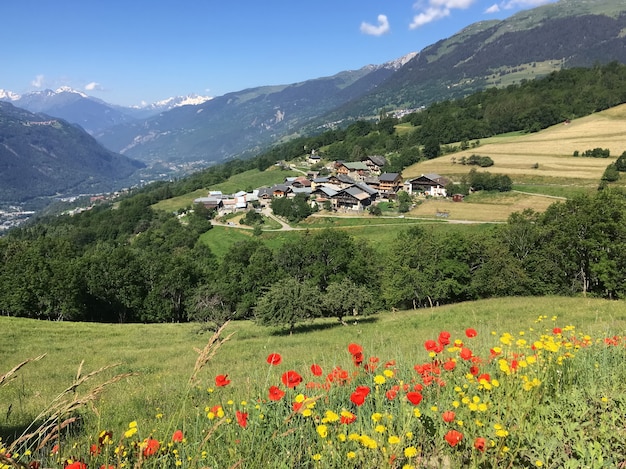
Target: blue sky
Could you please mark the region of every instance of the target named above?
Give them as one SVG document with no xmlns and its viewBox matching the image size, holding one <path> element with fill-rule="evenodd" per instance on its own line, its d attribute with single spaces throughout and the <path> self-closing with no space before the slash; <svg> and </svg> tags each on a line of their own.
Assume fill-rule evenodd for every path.
<svg viewBox="0 0 626 469">
<path fill-rule="evenodd" d="M 208 96 L 217 96 L 255 86 L 295 83 L 373 64 L 380 64 L 420 50 L 476 21 L 505 18 L 519 11 L 555 1 L 551 0 L 316 0 L 262 0 L 104 0 L 1 0 L 0 8 L 3 20 L 0 29 L 0 88 L 20 94 L 40 89 L 68 86 L 114 104 L 133 105 L 193 93 Z"/>
</svg>

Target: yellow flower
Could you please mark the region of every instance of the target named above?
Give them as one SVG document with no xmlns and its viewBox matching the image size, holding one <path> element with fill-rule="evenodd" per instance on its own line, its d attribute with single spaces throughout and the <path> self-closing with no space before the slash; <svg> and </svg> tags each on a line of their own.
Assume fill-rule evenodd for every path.
<svg viewBox="0 0 626 469">
<path fill-rule="evenodd" d="M 329 422 L 335 422 L 339 420 L 340 419 L 339 415 L 332 411 L 328 410 L 325 414 L 325 419 Z"/>
<path fill-rule="evenodd" d="M 386 431 L 386 427 L 384 425 L 380 425 L 380 424 L 375 427 L 375 431 L 378 433 L 384 433 Z"/>
<path fill-rule="evenodd" d="M 372 415 L 371 417 L 374 422 L 378 422 L 382 419 L 383 415 L 380 413 L 377 412 L 373 414 Z"/>
<path fill-rule="evenodd" d="M 318 425 L 316 429 L 317 433 L 319 434 L 321 438 L 326 438 L 328 434 L 328 430 L 326 425 Z"/>
<path fill-rule="evenodd" d="M 394 374 L 393 370 L 389 369 L 385 369 L 383 372 L 383 375 L 388 378 L 392 378 L 394 375 Z"/>
<path fill-rule="evenodd" d="M 376 375 L 374 378 L 374 382 L 379 385 L 381 385 L 385 383 L 386 381 L 385 377 L 381 375 Z"/>
<path fill-rule="evenodd" d="M 404 453 L 405 457 L 410 458 L 417 456 L 418 452 L 416 448 L 414 446 L 410 446 L 404 449 Z"/>
<path fill-rule="evenodd" d="M 413 412 L 414 416 L 417 418 L 421 417 L 422 414 L 421 413 L 419 409 L 420 408 L 414 407 Z"/>
<path fill-rule="evenodd" d="M 342 433 L 341 433 L 337 435 L 338 440 L 341 442 L 345 442 L 346 440 L 346 435 Z"/>
<path fill-rule="evenodd" d="M 322 457 L 321 454 L 317 453 L 312 456 L 313 460 L 318 461 L 320 461 Z"/>
<path fill-rule="evenodd" d="M 535 463 L 534 463 L 536 467 L 541 467 L 543 466 L 543 462 L 539 460 L 536 460 Z"/>
<path fill-rule="evenodd" d="M 346 454 L 348 455 L 346 455 L 348 459 L 352 459 L 356 458 L 356 453 L 352 451 L 351 451 Z"/>
<path fill-rule="evenodd" d="M 413 432 L 409 431 L 408 433 L 407 431 L 405 435 L 408 440 L 412 440 L 414 435 L 413 436 Z"/>
<path fill-rule="evenodd" d="M 388 441 L 389 444 L 392 445 L 397 444 L 400 442 L 400 438 L 396 436 L 389 436 Z"/>
<path fill-rule="evenodd" d="M 360 440 L 360 435 L 359 435 L 355 433 L 351 433 L 348 437 L 349 440 L 352 441 L 356 441 Z"/>
<path fill-rule="evenodd" d="M 431 406 L 431 411 L 436 412 L 438 411 L 438 407 L 436 406 Z"/>
</svg>

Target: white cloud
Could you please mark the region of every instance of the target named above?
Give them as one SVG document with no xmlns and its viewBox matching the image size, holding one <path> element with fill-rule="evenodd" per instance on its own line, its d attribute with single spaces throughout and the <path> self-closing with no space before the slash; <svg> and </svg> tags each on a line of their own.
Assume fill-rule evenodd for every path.
<svg viewBox="0 0 626 469">
<path fill-rule="evenodd" d="M 380 36 L 389 32 L 390 30 L 390 25 L 387 16 L 383 14 L 379 14 L 377 18 L 378 24 L 374 25 L 364 22 L 361 24 L 360 29 L 362 33 L 376 36 Z"/>
<path fill-rule="evenodd" d="M 37 75 L 35 79 L 31 82 L 31 85 L 37 88 L 41 88 L 43 86 L 44 82 L 44 75 Z"/>
<path fill-rule="evenodd" d="M 422 2 L 418 2 L 413 7 L 419 10 L 423 10 L 419 14 L 415 15 L 410 25 L 410 29 L 415 29 L 429 23 L 446 17 L 450 15 L 452 9 L 466 9 L 472 5 L 476 0 L 428 0 L 428 7 L 424 7 Z"/>
<path fill-rule="evenodd" d="M 495 4 L 485 10 L 485 13 L 488 14 L 498 13 L 500 10 L 500 6 L 499 8 L 498 4 Z"/>
<path fill-rule="evenodd" d="M 96 82 L 92 82 L 85 85 L 84 89 L 87 91 L 102 90 L 102 86 L 98 83 Z"/>
</svg>

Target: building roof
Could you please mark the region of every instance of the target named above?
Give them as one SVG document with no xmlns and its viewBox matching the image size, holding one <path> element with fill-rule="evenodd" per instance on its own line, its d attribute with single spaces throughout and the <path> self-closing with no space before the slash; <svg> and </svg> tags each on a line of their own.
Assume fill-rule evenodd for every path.
<svg viewBox="0 0 626 469">
<path fill-rule="evenodd" d="M 361 162 L 347 162 L 342 164 L 344 166 L 351 171 L 368 170 L 370 170 L 369 169 L 365 163 Z"/>
<path fill-rule="evenodd" d="M 382 156 L 375 155 L 371 156 L 368 156 L 367 159 L 369 160 L 377 166 L 381 167 L 387 164 L 387 163 L 386 159 Z"/>
<path fill-rule="evenodd" d="M 379 181 L 382 182 L 393 182 L 399 178 L 401 178 L 401 177 L 400 173 L 382 173 L 379 177 Z"/>
</svg>

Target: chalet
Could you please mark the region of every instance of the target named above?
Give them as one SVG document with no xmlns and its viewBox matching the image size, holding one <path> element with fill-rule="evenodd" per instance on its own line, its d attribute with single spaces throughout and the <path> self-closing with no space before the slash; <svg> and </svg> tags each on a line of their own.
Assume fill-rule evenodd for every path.
<svg viewBox="0 0 626 469">
<path fill-rule="evenodd" d="M 307 159 L 310 164 L 316 164 L 320 162 L 321 162 L 321 158 L 317 153 L 316 155 L 315 150 L 312 150 L 311 154 L 309 155 Z"/>
<path fill-rule="evenodd" d="M 328 182 L 342 187 L 347 187 L 356 183 L 354 179 L 349 176 L 345 174 L 337 174 L 328 177 Z"/>
<path fill-rule="evenodd" d="M 333 204 L 338 208 L 342 208 L 354 210 L 362 210 L 371 205 L 378 195 L 378 191 L 364 184 L 355 184 L 349 187 L 344 188 L 337 192 L 332 198 Z"/>
<path fill-rule="evenodd" d="M 379 175 L 382 171 L 382 169 L 387 163 L 386 159 L 382 156 L 368 156 L 363 162 L 368 168 L 370 173 Z"/>
<path fill-rule="evenodd" d="M 305 177 L 304 176 L 300 176 L 293 179 L 290 184 L 292 188 L 310 188 L 311 186 L 311 181 Z"/>
<path fill-rule="evenodd" d="M 212 210 L 218 210 L 223 207 L 223 203 L 221 197 L 214 197 L 208 196 L 210 197 L 202 197 L 194 199 L 194 204 L 200 204 L 204 205 L 207 209 Z"/>
<path fill-rule="evenodd" d="M 411 179 L 405 182 L 405 190 L 411 194 L 415 193 L 427 195 L 434 197 L 447 197 L 445 186 L 449 183 L 448 179 L 435 173 L 431 173 L 429 174 L 423 174 L 419 177 Z"/>
<path fill-rule="evenodd" d="M 311 187 L 291 187 L 291 190 L 288 192 L 287 197 L 289 198 L 293 198 L 297 196 L 299 194 L 303 194 L 308 198 L 309 198 L 312 192 L 312 191 Z"/>
<path fill-rule="evenodd" d="M 378 191 L 384 196 L 394 196 L 402 187 L 402 177 L 401 173 L 382 173 L 379 177 L 379 186 Z"/>
<path fill-rule="evenodd" d="M 262 201 L 271 199 L 273 195 L 273 192 L 271 188 L 263 187 L 258 189 L 257 195 L 258 199 Z"/>
<path fill-rule="evenodd" d="M 357 179 L 362 180 L 365 176 L 369 175 L 369 170 L 367 166 L 362 162 L 345 162 L 338 166 L 336 170 L 337 174 L 349 175 L 350 176 Z"/>
<path fill-rule="evenodd" d="M 291 191 L 290 187 L 284 184 L 276 184 L 271 188 L 272 192 L 272 197 L 284 197 Z"/>
</svg>

